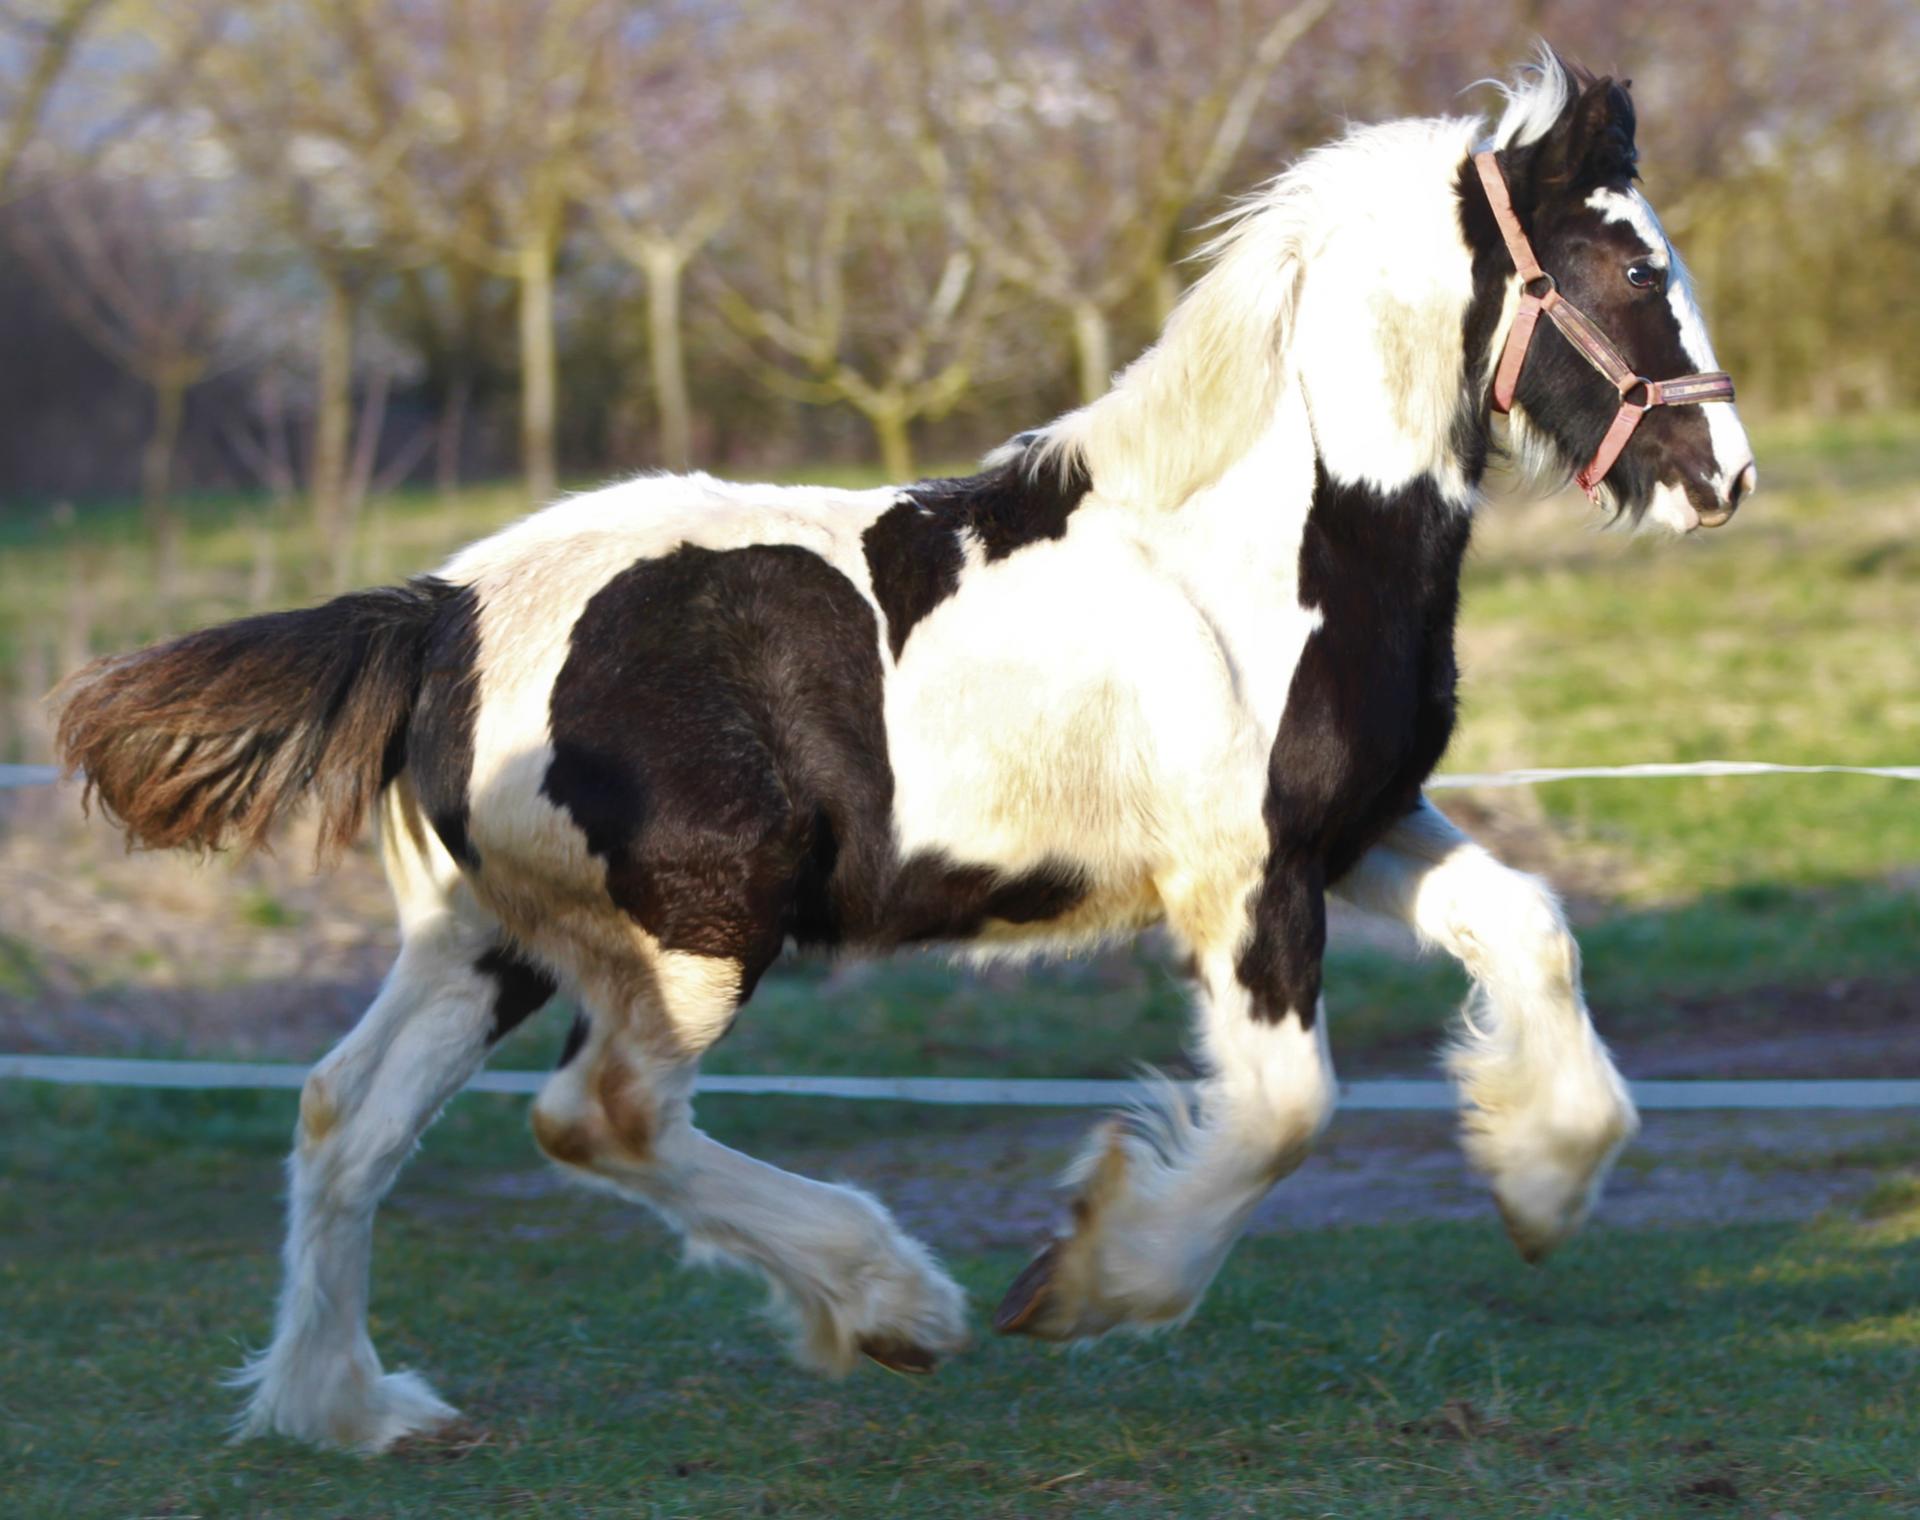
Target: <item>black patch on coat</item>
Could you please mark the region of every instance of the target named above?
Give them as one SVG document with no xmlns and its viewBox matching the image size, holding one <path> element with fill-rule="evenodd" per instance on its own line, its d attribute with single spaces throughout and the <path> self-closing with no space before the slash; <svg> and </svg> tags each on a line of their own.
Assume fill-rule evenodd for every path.
<svg viewBox="0 0 1920 1520">
<path fill-rule="evenodd" d="M 569 1065 L 585 1045 L 590 1029 L 590 1020 L 584 1012 L 575 1014 L 564 1040 L 555 1068 L 562 1069 Z"/>
<path fill-rule="evenodd" d="M 1310 1026 L 1315 1015 L 1325 937 L 1324 894 L 1392 824 L 1417 804 L 1421 786 L 1445 751 L 1456 715 L 1454 642 L 1460 566 L 1470 533 L 1470 514 L 1444 500 L 1427 477 L 1388 497 L 1366 486 L 1335 483 L 1317 463 L 1315 495 L 1302 538 L 1299 599 L 1323 616 L 1301 653 L 1271 757 L 1264 813 L 1271 848 L 1256 901 L 1254 931 L 1235 969 L 1253 995 L 1255 1016 L 1273 1023 L 1292 1009 Z"/>
<path fill-rule="evenodd" d="M 958 588 L 965 557 L 963 533 L 978 539 L 989 562 L 1001 559 L 1030 544 L 1064 537 L 1070 516 L 1091 487 L 1084 469 L 1076 464 L 1063 471 L 1051 462 L 1034 467 L 1024 454 L 973 476 L 923 481 L 902 491 L 900 502 L 881 515 L 862 537 L 876 599 L 886 615 L 889 646 L 898 660 L 915 625 Z"/>
<path fill-rule="evenodd" d="M 880 516 L 863 534 L 862 541 L 875 596 L 885 615 L 889 647 L 898 661 L 911 631 L 934 607 L 957 591 L 965 556 L 952 523 L 910 499 L 904 499 Z"/>
<path fill-rule="evenodd" d="M 450 595 L 426 643 L 419 692 L 406 737 L 406 761 L 422 811 L 451 855 L 463 867 L 474 869 L 480 862 L 468 834 L 479 655 L 478 600 L 472 587 L 459 587 Z"/>
<path fill-rule="evenodd" d="M 972 935 L 989 919 L 1034 923 L 1063 913 L 1085 894 L 1084 879 L 1069 863 L 1052 863 L 1016 877 L 931 855 L 898 860 L 892 844 L 893 785 L 883 719 L 883 673 L 873 610 L 850 581 L 819 556 L 797 546 L 765 545 L 722 552 L 687 546 L 622 570 L 591 598 L 576 624 L 550 701 L 553 757 L 542 793 L 571 817 L 606 866 L 610 898 L 670 950 L 734 959 L 742 965 L 742 1001 L 789 938 L 808 945 L 884 945 Z"/>
<path fill-rule="evenodd" d="M 496 945 L 484 953 L 476 963 L 476 971 L 492 980 L 496 987 L 492 1021 L 488 1036 L 489 1043 L 496 1043 L 545 1005 L 557 992 L 557 982 L 549 973 L 528 961 L 508 947 Z"/>
<path fill-rule="evenodd" d="M 1468 480 L 1477 484 L 1484 474 L 1491 452 L 1491 373 L 1498 356 L 1493 351 L 1513 267 L 1479 177 L 1470 158 L 1463 162 L 1455 181 L 1461 231 L 1472 255 L 1472 295 L 1462 321 L 1463 357 L 1462 392 L 1455 411 L 1450 439 L 1453 452 Z"/>
</svg>

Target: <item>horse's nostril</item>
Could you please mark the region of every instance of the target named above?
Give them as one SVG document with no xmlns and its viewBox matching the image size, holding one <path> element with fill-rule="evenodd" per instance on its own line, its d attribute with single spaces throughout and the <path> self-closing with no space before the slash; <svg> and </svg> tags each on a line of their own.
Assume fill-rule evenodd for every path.
<svg viewBox="0 0 1920 1520">
<path fill-rule="evenodd" d="M 1735 478 L 1731 486 L 1728 503 L 1729 512 L 1737 510 L 1740 505 L 1757 488 L 1757 468 L 1751 461 Z"/>
</svg>

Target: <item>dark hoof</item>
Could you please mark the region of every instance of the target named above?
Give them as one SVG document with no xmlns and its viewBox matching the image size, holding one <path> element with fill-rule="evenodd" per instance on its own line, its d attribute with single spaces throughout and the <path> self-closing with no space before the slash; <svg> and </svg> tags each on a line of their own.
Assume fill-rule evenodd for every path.
<svg viewBox="0 0 1920 1520">
<path fill-rule="evenodd" d="M 1495 1201 L 1507 1234 L 1521 1258 L 1528 1266 L 1539 1266 L 1553 1250 L 1553 1245 L 1535 1240 L 1531 1241 L 1522 1234 L 1513 1215 L 1504 1202 L 1496 1197 Z"/>
<path fill-rule="evenodd" d="M 460 1462 L 477 1450 L 492 1443 L 492 1434 L 487 1428 L 462 1416 L 431 1429 L 405 1436 L 388 1448 L 387 1455 L 400 1459 L 428 1463 Z"/>
<path fill-rule="evenodd" d="M 875 1337 L 863 1337 L 857 1345 L 861 1353 L 882 1367 L 900 1374 L 922 1376 L 934 1373 L 939 1360 L 936 1354 L 919 1345 L 893 1338 Z"/>
<path fill-rule="evenodd" d="M 993 1322 L 995 1330 L 1002 1334 L 1033 1334 L 1030 1324 L 1052 1292 L 1054 1274 L 1061 1243 L 1056 1241 L 1049 1244 L 1024 1267 L 1008 1290 L 995 1312 Z"/>
</svg>

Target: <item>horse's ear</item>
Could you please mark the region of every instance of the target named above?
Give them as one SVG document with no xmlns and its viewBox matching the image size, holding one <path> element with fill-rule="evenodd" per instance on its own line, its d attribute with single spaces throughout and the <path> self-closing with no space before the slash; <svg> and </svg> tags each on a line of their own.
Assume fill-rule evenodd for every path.
<svg viewBox="0 0 1920 1520">
<path fill-rule="evenodd" d="M 1565 194 L 1636 177 L 1636 114 L 1626 85 L 1609 77 L 1587 81 L 1540 144 L 1537 179 L 1541 189 Z"/>
</svg>

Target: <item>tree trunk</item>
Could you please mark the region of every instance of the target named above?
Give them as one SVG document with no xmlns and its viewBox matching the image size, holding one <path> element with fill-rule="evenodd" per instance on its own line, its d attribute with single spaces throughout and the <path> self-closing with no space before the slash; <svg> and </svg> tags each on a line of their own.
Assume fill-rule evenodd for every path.
<svg viewBox="0 0 1920 1520">
<path fill-rule="evenodd" d="M 874 431 L 879 444 L 883 468 L 888 482 L 902 483 L 914 480 L 916 473 L 908 417 L 903 407 L 888 405 L 879 405 L 862 409 Z"/>
<path fill-rule="evenodd" d="M 1073 332 L 1081 398 L 1083 402 L 1092 402 L 1107 392 L 1112 380 L 1111 336 L 1106 314 L 1092 302 L 1080 301 L 1072 307 Z"/>
<path fill-rule="evenodd" d="M 1155 272 L 1151 282 L 1156 331 L 1163 330 L 1184 291 L 1179 277 L 1173 263 L 1162 263 Z"/>
<path fill-rule="evenodd" d="M 176 588 L 179 552 L 179 528 L 171 503 L 173 467 L 182 426 L 187 379 L 178 369 L 164 365 L 156 370 L 152 382 L 155 398 L 155 421 L 143 451 L 141 472 L 143 512 L 155 553 L 157 587 L 163 606 L 171 603 Z"/>
<path fill-rule="evenodd" d="M 352 406 L 351 396 L 354 305 L 353 294 L 344 280 L 327 278 L 327 303 L 320 345 L 317 411 L 310 478 L 313 518 L 323 551 L 337 558 L 346 521 L 345 493 L 351 430 Z"/>
<path fill-rule="evenodd" d="M 686 261 L 676 248 L 660 245 L 648 249 L 645 261 L 649 352 L 652 380 L 659 413 L 659 448 L 663 464 L 670 470 L 683 471 L 691 467 L 691 408 L 682 337 L 681 286 Z"/>
<path fill-rule="evenodd" d="M 553 257 L 550 243 L 543 237 L 522 247 L 519 256 L 519 322 L 521 353 L 523 466 L 528 496 L 534 506 L 546 504 L 555 494 L 556 477 L 555 456 L 556 366 L 553 320 Z"/>
</svg>

